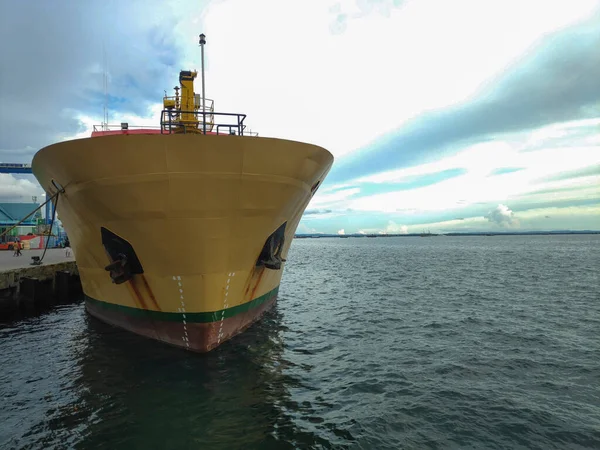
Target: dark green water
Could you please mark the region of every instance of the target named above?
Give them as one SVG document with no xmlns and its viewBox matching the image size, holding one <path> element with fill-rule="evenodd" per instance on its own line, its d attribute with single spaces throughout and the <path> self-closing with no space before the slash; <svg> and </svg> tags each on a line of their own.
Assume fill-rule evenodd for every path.
<svg viewBox="0 0 600 450">
<path fill-rule="evenodd" d="M 85 314 L 82 303 L 0 327 L 0 448 L 159 449 L 417 448 L 600 449 L 600 236 L 497 236 L 493 237 L 463 237 L 295 240 L 289 256 L 278 305 L 258 324 L 209 355 L 197 355 L 150 341 L 101 323 Z"/>
</svg>

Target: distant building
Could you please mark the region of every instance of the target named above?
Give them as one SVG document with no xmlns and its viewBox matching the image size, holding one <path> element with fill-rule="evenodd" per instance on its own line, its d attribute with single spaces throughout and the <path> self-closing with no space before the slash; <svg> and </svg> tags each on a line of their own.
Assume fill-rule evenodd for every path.
<svg viewBox="0 0 600 450">
<path fill-rule="evenodd" d="M 36 208 L 40 206 L 38 203 L 0 203 L 0 234 L 3 234 L 8 229 L 15 225 Z M 42 212 L 38 210 L 18 226 L 14 228 L 6 235 L 0 238 L 0 242 L 14 241 L 14 237 L 20 235 L 26 235 L 29 233 L 36 233 L 38 224 L 42 222 Z"/>
</svg>

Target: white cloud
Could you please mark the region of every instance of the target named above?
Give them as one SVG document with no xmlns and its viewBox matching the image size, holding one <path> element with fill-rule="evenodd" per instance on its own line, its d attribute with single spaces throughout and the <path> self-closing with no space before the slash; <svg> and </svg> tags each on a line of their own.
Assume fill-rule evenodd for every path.
<svg viewBox="0 0 600 450">
<path fill-rule="evenodd" d="M 478 143 L 467 147 L 454 156 L 444 158 L 437 161 L 412 167 L 379 173 L 359 178 L 354 182 L 387 183 L 397 183 L 410 181 L 417 177 L 453 169 L 465 169 L 472 174 L 483 175 L 489 175 L 490 171 L 498 167 L 507 166 L 515 164 L 517 159 L 517 155 L 516 150 L 507 143 L 499 140 L 498 141 Z"/>
<path fill-rule="evenodd" d="M 475 173 L 486 176 L 494 169 L 502 167 L 517 167 L 537 170 L 537 175 L 542 176 L 573 169 L 582 168 L 600 162 L 600 157 L 596 149 L 600 119 L 591 119 L 554 124 L 534 130 L 496 137 L 493 141 L 480 143 L 465 147 L 455 155 L 433 162 L 412 167 L 377 173 L 354 180 L 354 185 L 361 182 L 380 183 L 396 183 L 408 181 L 416 177 L 452 169 L 460 168 L 468 170 L 471 174 Z M 558 145 L 553 141 L 570 135 L 569 147 L 581 147 L 585 152 L 577 152 L 564 162 L 565 142 L 559 141 L 563 145 Z M 544 152 L 530 151 L 533 147 Z"/>
<path fill-rule="evenodd" d="M 591 206 L 584 206 L 537 208 L 519 212 L 519 227 L 507 228 L 503 231 L 546 231 L 555 229 L 587 230 L 600 228 L 600 204 Z M 480 216 L 429 223 L 413 225 L 414 229 L 426 228 L 444 233 L 449 232 L 459 232 L 493 230 L 495 226 L 486 218 Z"/>
<path fill-rule="evenodd" d="M 491 222 L 504 227 L 519 226 L 519 222 L 512 211 L 505 205 L 499 204 L 496 208 L 488 213 L 485 218 Z"/>
<path fill-rule="evenodd" d="M 337 234 L 340 235 L 345 235 L 345 230 L 343 229 L 339 229 L 341 230 L 338 230 Z"/>
<path fill-rule="evenodd" d="M 262 135 L 290 138 L 322 145 L 338 157 L 364 146 L 382 134 L 398 127 L 416 115 L 470 99 L 483 86 L 545 35 L 584 17 L 597 2 L 583 1 L 571 4 L 538 0 L 485 2 L 478 0 L 436 1 L 432 0 L 404 1 L 401 8 L 389 9 L 380 2 L 380 13 L 366 14 L 356 6 L 366 3 L 342 0 L 339 10 L 350 17 L 343 34 L 330 33 L 335 1 L 311 0 L 292 2 L 272 0 L 229 0 L 214 2 L 199 14 L 193 2 L 170 2 L 175 8 L 186 5 L 174 32 L 185 42 L 184 61 L 177 61 L 181 69 L 201 69 L 197 33 L 207 34 L 207 96 L 215 101 L 216 111 L 248 113 L 247 124 Z M 599 125 L 590 121 L 546 127 L 533 133 L 499 137 L 494 141 L 470 146 L 457 155 L 429 164 L 377 174 L 342 185 L 321 189 L 312 200 L 309 208 L 322 209 L 417 213 L 425 211 L 448 211 L 481 202 L 507 203 L 526 195 L 533 201 L 545 196 L 529 193 L 543 188 L 589 186 L 583 193 L 591 197 L 600 193 L 600 187 L 591 185 L 597 179 L 538 182 L 549 176 L 568 170 L 577 170 L 599 162 L 598 135 L 588 134 L 577 142 L 579 148 L 566 151 L 564 147 L 549 148 L 548 143 L 568 138 L 571 131 Z M 466 168 L 467 174 L 434 185 L 421 188 L 362 197 L 361 183 L 407 182 L 419 176 L 453 168 Z M 129 122 L 130 126 L 158 126 L 163 88 L 170 94 L 178 80 L 167 86 L 154 86 L 157 96 L 148 118 L 133 116 L 114 116 L 112 123 Z M 71 111 L 64 111 L 79 118 L 86 129 L 74 137 L 87 137 L 99 119 Z M 491 177 L 487 176 L 494 168 L 525 167 L 522 171 Z M 391 222 L 382 231 L 401 232 L 409 227 Z M 557 192 L 555 199 L 574 198 L 574 192 Z M 543 151 L 525 152 L 533 146 L 544 147 Z M 301 223 L 298 229 L 315 230 Z M 198 78 L 195 91 L 201 90 Z"/>
<path fill-rule="evenodd" d="M 302 223 L 300 223 L 297 228 L 296 233 L 303 234 L 313 234 L 318 233 L 316 229 L 308 226 L 306 224 Z"/>
<path fill-rule="evenodd" d="M 333 192 L 334 193 L 321 193 L 317 192 L 311 201 L 309 208 L 314 209 L 340 208 L 347 203 L 349 199 L 360 193 L 360 188 L 349 188 Z"/>
<path fill-rule="evenodd" d="M 10 174 L 0 174 L 0 201 L 5 202 L 32 202 L 32 197 L 37 197 L 37 202 L 40 203 L 45 200 L 42 196 L 44 192 L 38 184 L 26 179 L 17 178 Z"/>
<path fill-rule="evenodd" d="M 160 118 L 162 107 L 162 103 L 158 103 L 150 106 L 147 111 L 147 116 L 143 117 L 130 113 L 119 113 L 111 112 L 109 115 L 109 125 L 119 127 L 122 122 L 128 123 L 130 129 L 139 128 L 160 128 Z M 90 137 L 95 125 L 99 130 L 102 123 L 102 118 L 91 116 L 72 110 L 65 110 L 70 114 L 78 119 L 83 129 L 82 131 L 74 135 L 67 135 L 61 136 L 61 141 L 84 138 Z M 114 127 L 110 129 L 116 129 Z"/>
<path fill-rule="evenodd" d="M 582 170 L 600 164 L 600 153 L 598 145 L 589 145 L 589 136 L 598 134 L 591 125 L 600 126 L 600 119 L 593 123 L 589 121 L 571 122 L 511 136 L 470 146 L 453 156 L 418 166 L 381 173 L 355 180 L 358 190 L 361 183 L 387 183 L 410 182 L 421 176 L 451 169 L 466 169 L 465 174 L 424 187 L 376 194 L 370 196 L 348 198 L 347 206 L 353 210 L 391 212 L 400 210 L 427 211 L 447 211 L 482 202 L 533 201 L 564 200 L 600 196 L 600 174 L 574 179 L 546 181 L 550 178 L 571 171 Z M 550 137 L 558 138 L 564 136 L 565 129 L 574 134 L 568 141 L 569 147 L 555 144 Z M 577 191 L 558 191 L 553 194 L 534 194 L 540 190 L 554 190 L 566 187 L 581 189 Z M 516 168 L 523 169 L 514 172 L 491 176 L 493 170 L 498 168 Z M 533 151 L 528 151 L 528 145 L 533 145 L 532 138 L 538 144 L 548 145 Z"/>
<path fill-rule="evenodd" d="M 396 234 L 408 234 L 408 227 L 405 225 L 399 225 L 390 219 L 386 228 L 385 231 L 389 233 Z"/>
<path fill-rule="evenodd" d="M 590 1 L 571 4 L 541 1 L 482 2 L 478 0 L 452 1 L 408 1 L 388 15 L 372 14 L 348 22 L 345 33 L 330 34 L 333 1 L 307 0 L 300 2 L 230 0 L 212 5 L 206 13 L 207 57 L 207 97 L 215 99 L 217 110 L 247 112 L 249 125 L 263 135 L 291 138 L 322 145 L 338 156 L 364 146 L 378 136 L 399 126 L 405 121 L 424 111 L 441 108 L 468 99 L 493 76 L 499 73 L 544 35 L 584 17 L 596 3 Z M 344 3 L 340 9 L 353 16 L 352 4 Z M 196 62 L 200 52 L 196 49 Z"/>
</svg>

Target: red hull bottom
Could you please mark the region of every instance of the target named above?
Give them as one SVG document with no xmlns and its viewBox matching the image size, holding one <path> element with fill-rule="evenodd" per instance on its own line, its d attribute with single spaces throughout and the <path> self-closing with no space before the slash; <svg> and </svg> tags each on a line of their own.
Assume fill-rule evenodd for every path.
<svg viewBox="0 0 600 450">
<path fill-rule="evenodd" d="M 255 308 L 217 322 L 199 323 L 164 321 L 138 316 L 129 315 L 124 313 L 107 309 L 94 302 L 86 301 L 86 310 L 93 316 L 102 321 L 134 333 L 192 351 L 203 353 L 209 352 L 224 342 L 242 332 L 263 316 L 276 302 L 278 296 L 274 296 Z"/>
</svg>

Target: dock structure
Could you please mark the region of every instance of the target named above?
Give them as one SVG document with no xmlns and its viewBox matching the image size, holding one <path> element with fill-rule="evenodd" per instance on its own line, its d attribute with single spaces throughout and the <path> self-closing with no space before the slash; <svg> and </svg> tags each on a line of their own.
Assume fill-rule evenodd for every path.
<svg viewBox="0 0 600 450">
<path fill-rule="evenodd" d="M 0 322 L 7 320 L 16 315 L 25 314 L 44 309 L 50 309 L 53 305 L 67 303 L 82 297 L 81 285 L 77 265 L 74 256 L 65 257 L 65 249 L 48 249 L 40 265 L 32 265 L 33 257 L 41 257 L 44 250 L 22 250 L 22 256 L 14 256 L 14 251 L 0 251 Z"/>
</svg>

